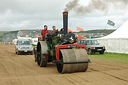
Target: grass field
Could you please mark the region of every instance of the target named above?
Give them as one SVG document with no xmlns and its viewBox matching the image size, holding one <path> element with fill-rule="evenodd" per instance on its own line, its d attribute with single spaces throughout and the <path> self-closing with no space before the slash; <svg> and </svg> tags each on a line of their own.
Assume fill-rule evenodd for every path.
<svg viewBox="0 0 128 85">
<path fill-rule="evenodd" d="M 110 53 L 104 52 L 106 53 L 102 55 L 98 53 L 91 55 L 89 55 L 90 59 L 91 57 L 95 58 L 99 58 L 109 60 L 120 62 L 124 63 L 122 62 L 127 63 L 128 63 L 128 54 L 124 54 L 114 53 Z"/>
</svg>

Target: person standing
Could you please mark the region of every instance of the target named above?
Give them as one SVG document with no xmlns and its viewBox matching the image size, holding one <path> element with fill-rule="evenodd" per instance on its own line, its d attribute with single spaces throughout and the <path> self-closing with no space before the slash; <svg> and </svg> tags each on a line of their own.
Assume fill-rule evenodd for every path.
<svg viewBox="0 0 128 85">
<path fill-rule="evenodd" d="M 49 31 L 47 29 L 47 25 L 44 25 L 44 28 L 41 32 L 42 40 L 45 41 L 45 34 L 49 33 Z"/>
</svg>

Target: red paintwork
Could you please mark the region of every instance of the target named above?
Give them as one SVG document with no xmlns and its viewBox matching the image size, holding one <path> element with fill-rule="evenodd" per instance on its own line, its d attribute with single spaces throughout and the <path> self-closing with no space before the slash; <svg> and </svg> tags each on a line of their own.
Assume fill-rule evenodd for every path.
<svg viewBox="0 0 128 85">
<path fill-rule="evenodd" d="M 74 45 L 78 48 L 84 48 L 86 51 L 86 46 L 85 45 L 75 44 L 69 44 L 65 45 L 59 45 L 55 47 L 56 55 L 56 60 L 59 61 L 60 61 L 59 54 L 59 50 L 65 48 L 67 48 L 67 46 L 74 46 Z"/>
<path fill-rule="evenodd" d="M 45 55 L 49 55 L 48 51 L 46 54 L 45 52 Z"/>
</svg>

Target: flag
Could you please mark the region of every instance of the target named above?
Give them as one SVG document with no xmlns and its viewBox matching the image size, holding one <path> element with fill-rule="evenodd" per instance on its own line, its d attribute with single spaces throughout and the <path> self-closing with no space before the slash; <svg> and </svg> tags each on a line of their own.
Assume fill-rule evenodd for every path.
<svg viewBox="0 0 128 85">
<path fill-rule="evenodd" d="M 77 31 L 83 31 L 83 28 L 77 27 Z"/>
<path fill-rule="evenodd" d="M 112 26 L 116 25 L 115 24 L 113 21 L 109 20 L 108 20 L 107 24 Z"/>
<path fill-rule="evenodd" d="M 74 32 L 70 29 L 68 29 L 68 32 L 72 32 L 72 33 Z"/>
<path fill-rule="evenodd" d="M 77 36 L 77 39 L 86 39 L 86 37 Z"/>
</svg>

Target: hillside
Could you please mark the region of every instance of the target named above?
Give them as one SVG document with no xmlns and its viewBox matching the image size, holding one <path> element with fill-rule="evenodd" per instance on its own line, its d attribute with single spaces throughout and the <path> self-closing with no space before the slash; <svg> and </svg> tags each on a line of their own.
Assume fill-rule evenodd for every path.
<svg viewBox="0 0 128 85">
<path fill-rule="evenodd" d="M 77 32 L 80 33 L 104 33 L 109 34 L 115 31 L 117 29 L 111 29 L 109 30 L 93 30 L 83 31 Z"/>
<path fill-rule="evenodd" d="M 7 42 L 12 41 L 12 40 L 17 38 L 17 35 L 18 31 L 1 31 L 0 34 L 0 42 L 3 41 L 3 42 Z M 22 36 L 24 36 L 28 35 L 30 37 L 35 37 L 36 34 L 40 35 L 41 34 L 41 30 L 40 29 L 36 30 L 19 30 L 22 31 Z M 110 30 L 92 30 L 77 32 L 80 33 L 95 33 L 93 34 L 98 33 L 105 33 L 107 35 L 113 32 L 114 31 L 116 30 L 114 29 Z M 48 31 L 51 32 L 51 30 Z"/>
<path fill-rule="evenodd" d="M 0 31 L 0 36 L 3 35 L 3 34 L 9 32 L 7 31 Z"/>
</svg>

